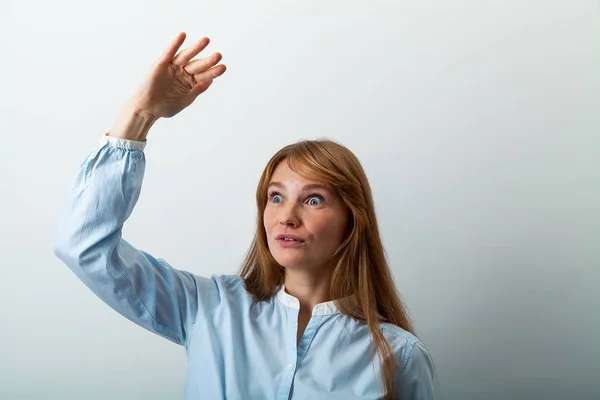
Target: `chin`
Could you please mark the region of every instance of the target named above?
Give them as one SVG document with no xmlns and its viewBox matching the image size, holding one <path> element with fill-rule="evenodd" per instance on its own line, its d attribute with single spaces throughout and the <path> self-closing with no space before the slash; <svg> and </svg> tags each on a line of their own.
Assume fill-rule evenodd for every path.
<svg viewBox="0 0 600 400">
<path fill-rule="evenodd" d="M 278 258 L 280 259 L 275 258 L 278 263 L 278 264 L 287 269 L 299 269 L 303 267 L 303 264 L 299 262 L 291 261 L 286 259 Z"/>
<path fill-rule="evenodd" d="M 300 257 L 292 257 L 284 255 L 276 255 L 272 254 L 273 257 L 278 264 L 287 269 L 287 268 L 294 269 L 299 269 L 304 267 L 304 263 L 298 258 Z"/>
</svg>

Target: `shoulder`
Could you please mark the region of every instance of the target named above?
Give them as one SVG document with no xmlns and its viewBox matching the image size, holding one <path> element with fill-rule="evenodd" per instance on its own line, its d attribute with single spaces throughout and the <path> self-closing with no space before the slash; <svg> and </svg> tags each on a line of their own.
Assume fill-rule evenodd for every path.
<svg viewBox="0 0 600 400">
<path fill-rule="evenodd" d="M 235 290 L 241 285 L 243 288 L 243 279 L 238 275 L 224 275 L 214 274 L 209 277 L 190 274 L 194 279 L 198 290 L 201 295 L 203 291 L 215 291 L 222 295 Z M 227 293 L 220 293 L 224 291 Z"/>
<path fill-rule="evenodd" d="M 412 355 L 413 351 L 420 351 L 424 346 L 420 339 L 413 334 L 396 325 L 389 323 L 381 323 L 381 327 L 384 335 L 392 347 L 396 357 L 399 370 L 400 371 L 404 369 L 408 361 Z"/>
<path fill-rule="evenodd" d="M 430 352 L 423 342 L 413 334 L 395 325 L 387 323 L 382 323 L 382 328 L 385 337 L 390 343 L 395 354 L 397 367 L 396 376 L 396 382 L 400 394 L 400 398 L 415 399 L 435 399 L 437 390 L 435 366 Z"/>
<path fill-rule="evenodd" d="M 226 307 L 230 304 L 239 302 L 239 299 L 244 297 L 245 291 L 242 278 L 238 275 L 218 275 L 214 274 L 209 277 L 201 276 L 192 274 L 196 287 L 196 293 L 198 301 L 198 312 L 209 316 L 213 315 L 216 310 L 220 308 Z"/>
<path fill-rule="evenodd" d="M 244 282 L 242 277 L 238 275 L 216 274 L 212 274 L 211 278 L 217 285 L 226 289 L 232 290 L 236 290 L 241 286 L 243 287 Z"/>
<path fill-rule="evenodd" d="M 221 301 L 231 307 L 242 307 L 249 306 L 252 302 L 252 297 L 246 288 L 244 279 L 239 275 L 228 275 L 224 274 L 220 275 L 214 274 L 209 278 L 218 291 Z"/>
<path fill-rule="evenodd" d="M 433 363 L 431 354 L 429 350 L 421 340 L 413 334 L 391 323 L 382 323 L 381 325 L 384 335 L 391 345 L 397 359 L 398 373 L 401 373 L 409 367 L 414 365 L 416 361 L 425 363 L 427 367 L 431 366 L 433 369 Z"/>
<path fill-rule="evenodd" d="M 248 293 L 245 289 L 244 281 L 242 277 L 238 275 L 218 274 L 214 274 L 207 278 L 199 278 L 201 282 L 204 281 L 209 281 L 210 285 L 214 286 L 219 293 L 219 297 L 223 299 L 228 298 L 235 298 L 242 297 Z"/>
</svg>

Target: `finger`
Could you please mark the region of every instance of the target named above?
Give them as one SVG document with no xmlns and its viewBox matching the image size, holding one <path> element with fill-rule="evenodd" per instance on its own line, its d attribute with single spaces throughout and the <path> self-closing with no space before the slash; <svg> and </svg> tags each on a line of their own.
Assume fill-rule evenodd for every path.
<svg viewBox="0 0 600 400">
<path fill-rule="evenodd" d="M 212 85 L 213 81 L 214 80 L 207 80 L 209 81 L 205 81 L 198 83 L 190 90 L 189 95 L 191 97 L 192 101 L 199 95 L 205 91 Z"/>
<path fill-rule="evenodd" d="M 215 53 L 208 57 L 201 59 L 194 60 L 188 63 L 184 68 L 189 74 L 198 74 L 205 71 L 211 67 L 217 64 L 222 59 L 222 55 L 219 53 Z"/>
<path fill-rule="evenodd" d="M 198 82 L 207 81 L 207 80 L 211 80 L 221 75 L 225 72 L 227 67 L 223 64 L 221 64 L 214 67 L 213 67 L 208 70 L 201 73 L 195 74 L 193 75 L 195 80 Z"/>
<path fill-rule="evenodd" d="M 182 66 L 186 64 L 195 56 L 205 48 L 210 43 L 210 39 L 206 37 L 198 41 L 194 45 L 183 50 L 178 54 L 175 57 L 172 62 L 175 65 Z"/>
<path fill-rule="evenodd" d="M 180 32 L 176 37 L 162 55 L 159 60 L 159 63 L 168 63 L 172 61 L 179 48 L 185 40 L 186 36 L 186 32 Z"/>
</svg>

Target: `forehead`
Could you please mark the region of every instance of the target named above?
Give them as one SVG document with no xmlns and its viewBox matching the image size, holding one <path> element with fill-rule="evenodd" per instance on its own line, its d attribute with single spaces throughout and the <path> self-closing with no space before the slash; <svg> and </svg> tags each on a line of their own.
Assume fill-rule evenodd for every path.
<svg viewBox="0 0 600 400">
<path fill-rule="evenodd" d="M 308 179 L 293 171 L 288 165 L 286 161 L 283 161 L 278 164 L 271 177 L 269 184 L 276 182 L 280 183 L 284 185 L 297 185 L 304 186 L 308 185 L 315 186 L 323 186 L 324 189 L 327 189 L 325 183 L 318 180 L 312 179 Z"/>
</svg>

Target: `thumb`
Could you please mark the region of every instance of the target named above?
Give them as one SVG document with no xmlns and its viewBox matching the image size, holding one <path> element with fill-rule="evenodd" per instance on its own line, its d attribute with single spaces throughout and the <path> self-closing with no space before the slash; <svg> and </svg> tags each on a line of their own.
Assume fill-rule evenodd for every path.
<svg viewBox="0 0 600 400">
<path fill-rule="evenodd" d="M 213 82 L 212 78 L 211 80 L 203 81 L 198 83 L 190 90 L 189 95 L 192 99 L 193 100 L 199 95 L 208 89 Z"/>
</svg>

